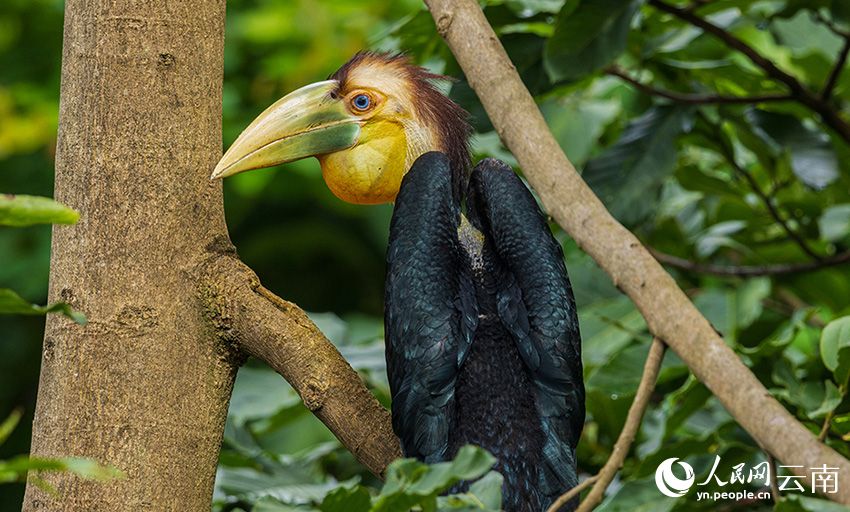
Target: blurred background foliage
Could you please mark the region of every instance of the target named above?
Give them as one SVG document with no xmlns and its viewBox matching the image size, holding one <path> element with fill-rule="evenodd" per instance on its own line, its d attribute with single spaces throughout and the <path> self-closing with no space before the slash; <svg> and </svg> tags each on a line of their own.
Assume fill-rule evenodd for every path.
<svg viewBox="0 0 850 512">
<path fill-rule="evenodd" d="M 759 378 L 808 427 L 845 456 L 850 455 L 850 401 L 847 397 L 850 323 L 838 323 L 821 339 L 826 324 L 850 313 L 849 265 L 833 265 L 850 247 L 850 141 L 798 98 L 788 98 L 789 89 L 719 39 L 662 10 L 656 0 L 486 0 L 481 4 L 564 149 L 611 211 L 666 262 L 679 283 Z M 304 160 L 271 171 L 242 174 L 224 182 L 229 232 L 241 255 L 271 289 L 306 308 L 385 404 L 389 402 L 383 356 L 381 313 L 385 247 L 391 206 L 353 206 L 335 199 L 322 182 L 316 161 Z M 476 156 L 496 156 L 517 165 L 502 145 L 421 3 L 413 0 L 232 0 L 228 2 L 223 115 L 225 147 L 266 105 L 301 85 L 325 78 L 360 48 L 408 51 L 417 62 L 459 79 L 445 89 L 474 116 Z M 306 409 L 282 378 L 253 361 L 238 373 L 215 489 L 215 510 L 360 510 L 387 505 L 376 489 L 380 486 Z M 63 4 L 60 0 L 3 0 L 0 13 L 0 191 L 50 196 L 57 119 Z M 653 400 L 633 449 L 601 509 L 715 510 L 717 503 L 663 498 L 653 485 L 657 463 L 672 456 L 688 460 L 702 482 L 718 454 L 725 480 L 736 463 L 756 464 L 766 457 L 673 353 L 668 351 Z M 636 387 L 651 337 L 638 310 L 556 225 L 552 227 L 564 248 L 579 307 L 588 393 L 588 422 L 578 451 L 582 475 L 593 475 L 609 456 Z M 850 96 L 850 76 L 835 62 L 850 49 L 850 8 L 840 0 L 670 0 L 739 39 L 792 76 L 843 123 Z M 37 383 L 43 318 L 0 316 L 0 419 L 17 406 L 25 408 L 23 423 L 0 448 L 0 460 L 27 451 Z M 50 227 L 0 228 L 0 287 L 10 287 L 32 302 L 46 302 Z M 792 494 L 776 510 L 826 510 L 824 502 Z M 484 488 L 479 499 L 441 500 L 440 508 L 480 509 L 493 506 Z M 22 485 L 0 486 L 0 510 L 19 510 Z M 772 510 L 772 502 L 723 502 L 724 510 Z"/>
</svg>

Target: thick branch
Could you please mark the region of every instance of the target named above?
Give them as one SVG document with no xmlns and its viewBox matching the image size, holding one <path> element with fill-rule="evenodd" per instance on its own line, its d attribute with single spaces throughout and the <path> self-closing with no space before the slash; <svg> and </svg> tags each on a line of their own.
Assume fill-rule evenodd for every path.
<svg viewBox="0 0 850 512">
<path fill-rule="evenodd" d="M 389 412 L 381 405 L 364 385 L 360 377 L 299 307 L 280 298 L 261 286 L 255 274 L 234 256 L 220 255 L 208 262 L 203 274 L 201 293 L 204 307 L 218 333 L 228 342 L 235 343 L 246 352 L 264 361 L 284 377 L 300 395 L 304 403 L 365 466 L 377 476 L 381 476 L 387 464 L 401 455 L 399 443 L 392 431 Z"/>
<path fill-rule="evenodd" d="M 616 474 L 621 468 L 638 431 L 645 411 L 652 395 L 663 359 L 666 346 L 660 339 L 654 337 L 643 370 L 643 374 L 627 416 L 626 422 L 616 442 L 609 458 L 599 473 L 599 479 L 578 508 L 576 512 L 590 512 L 602 501 L 605 491 Z"/>
<path fill-rule="evenodd" d="M 709 263 L 702 263 L 664 253 L 650 248 L 650 251 L 657 260 L 666 265 L 697 273 L 719 276 L 750 277 L 783 275 L 801 273 L 819 270 L 828 267 L 841 265 L 850 262 L 850 251 L 840 253 L 833 256 L 816 261 L 797 263 L 774 264 L 764 265 L 745 265 L 741 266 L 729 265 L 720 265 Z"/>
<path fill-rule="evenodd" d="M 614 283 L 631 298 L 643 314 L 652 333 L 667 342 L 753 438 L 768 451 L 789 464 L 815 467 L 826 463 L 842 472 L 850 472 L 850 463 L 834 451 L 823 445 L 773 398 L 761 383 L 724 342 L 669 275 L 632 234 L 614 219 L 580 177 L 551 134 L 540 112 L 475 0 L 426 0 L 441 35 L 445 38 L 500 136 L 516 157 L 548 212 L 611 277 Z M 828 496 L 843 503 L 850 503 L 850 485 Z"/>
<path fill-rule="evenodd" d="M 771 78 L 786 85 L 793 97 L 813 111 L 819 114 L 823 122 L 837 132 L 845 141 L 850 142 L 850 127 L 830 104 L 804 86 L 798 79 L 777 67 L 772 61 L 763 56 L 750 46 L 721 27 L 710 22 L 691 11 L 668 4 L 661 0 L 649 0 L 649 4 L 662 11 L 670 14 L 717 37 L 729 47 L 743 54 L 754 64 L 761 69 Z"/>
<path fill-rule="evenodd" d="M 733 96 L 714 94 L 691 94 L 657 88 L 639 81 L 617 66 L 610 66 L 604 70 L 609 75 L 615 76 L 630 84 L 640 91 L 648 95 L 660 97 L 679 103 L 688 104 L 752 104 L 766 102 L 786 101 L 795 99 L 792 95 L 771 93 L 749 96 Z"/>
</svg>

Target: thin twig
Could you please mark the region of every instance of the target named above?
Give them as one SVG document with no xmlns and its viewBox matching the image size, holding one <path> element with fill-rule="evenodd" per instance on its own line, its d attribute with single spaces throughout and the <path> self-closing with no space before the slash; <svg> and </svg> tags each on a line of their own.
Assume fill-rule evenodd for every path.
<svg viewBox="0 0 850 512">
<path fill-rule="evenodd" d="M 821 13 L 815 10 L 811 11 L 812 17 L 815 21 L 820 22 L 836 35 L 845 38 L 850 38 L 850 32 L 843 30 L 836 25 L 833 21 L 828 19 L 821 15 Z"/>
<path fill-rule="evenodd" d="M 818 438 L 821 442 L 825 441 L 827 437 L 831 426 L 831 422 L 834 416 L 834 409 L 829 411 L 824 419 Z"/>
<path fill-rule="evenodd" d="M 801 299 L 789 289 L 784 287 L 778 287 L 775 292 L 776 297 L 792 309 L 792 313 L 797 310 L 808 309 L 813 307 Z M 807 319 L 807 323 L 817 328 L 823 329 L 826 325 L 826 321 L 821 317 L 816 309 L 813 309 L 812 312 Z"/>
<path fill-rule="evenodd" d="M 709 263 L 702 263 L 664 253 L 654 249 L 649 250 L 657 260 L 666 265 L 697 273 L 718 276 L 743 277 L 771 276 L 793 274 L 814 271 L 829 267 L 841 265 L 850 262 L 850 251 L 843 252 L 830 257 L 815 261 L 796 263 L 789 263 L 762 265 L 720 265 Z"/>
<path fill-rule="evenodd" d="M 691 10 L 675 6 L 660 0 L 649 0 L 649 5 L 674 16 L 716 37 L 722 41 L 729 47 L 743 54 L 754 64 L 765 72 L 768 77 L 787 86 L 791 95 L 799 102 L 820 115 L 822 122 L 830 127 L 846 141 L 850 143 L 850 126 L 829 103 L 803 85 L 797 78 L 779 68 L 769 59 L 762 55 L 752 47 L 726 30 L 697 15 Z"/>
<path fill-rule="evenodd" d="M 617 77 L 630 84 L 640 91 L 648 95 L 662 97 L 678 103 L 697 105 L 704 104 L 752 104 L 764 102 L 771 102 L 795 100 L 791 94 L 769 93 L 744 97 L 714 94 L 691 94 L 657 88 L 641 82 L 616 66 L 611 66 L 605 69 L 605 73 Z"/>
<path fill-rule="evenodd" d="M 643 370 L 643 374 L 633 401 L 628 412 L 627 419 L 607 461 L 597 475 L 579 485 L 588 486 L 588 481 L 592 479 L 596 482 L 592 490 L 578 508 L 576 512 L 588 512 L 601 502 L 604 493 L 616 474 L 622 466 L 640 426 L 643 415 L 649 403 L 663 359 L 666 348 L 666 344 L 658 338 L 653 338 Z M 577 486 L 563 494 L 549 508 L 547 512 L 556 512 L 582 491 Z"/>
<path fill-rule="evenodd" d="M 770 468 L 771 474 L 774 478 L 770 478 L 770 482 L 769 484 L 772 498 L 774 503 L 778 503 L 782 500 L 782 496 L 779 488 L 777 480 L 778 480 L 776 459 L 769 453 L 765 452 L 767 456 L 768 461 Z"/>
<path fill-rule="evenodd" d="M 712 133 L 707 135 L 715 140 L 722 154 L 737 174 L 745 179 L 753 192 L 757 195 L 768 211 L 771 216 L 781 227 L 792 241 L 798 245 L 802 251 L 816 261 L 821 262 L 824 258 L 817 254 L 797 232 L 791 228 L 787 221 L 775 206 L 772 198 L 762 190 L 755 178 L 737 162 L 733 147 L 723 135 L 721 126 L 711 122 L 703 113 L 698 113 L 701 119 L 712 128 Z"/>
<path fill-rule="evenodd" d="M 654 334 L 665 341 L 753 438 L 781 461 L 806 467 L 825 465 L 850 474 L 850 462 L 828 446 L 822 443 L 767 391 L 763 384 L 724 341 L 671 277 L 643 246 L 637 238 L 614 219 L 578 174 L 549 129 L 534 99 L 528 91 L 476 0 L 426 0 L 440 35 L 445 39 L 481 102 L 500 137 L 518 160 L 526 177 L 547 211 L 600 267 L 610 275 L 615 285 L 632 299 Z M 826 498 L 850 505 L 850 486 L 843 486 Z M 799 468 L 796 473 L 805 478 L 811 477 Z"/>
<path fill-rule="evenodd" d="M 589 477 L 567 491 L 556 500 L 547 510 L 547 512 L 558 512 L 560 508 L 568 503 L 583 491 L 599 479 L 600 475 L 597 474 Z"/>
<path fill-rule="evenodd" d="M 821 92 L 821 99 L 825 101 L 829 100 L 840 77 L 848 58 L 848 54 L 850 54 L 850 38 L 846 38 L 843 46 L 828 78 Z"/>
<path fill-rule="evenodd" d="M 666 348 L 666 344 L 657 337 L 652 341 L 644 367 L 643 374 L 627 416 L 626 422 L 614 446 L 611 454 L 599 473 L 599 479 L 578 508 L 576 512 L 590 512 L 602 501 L 605 492 L 616 474 L 621 468 L 639 429 L 645 411 L 650 401 L 656 382 Z"/>
</svg>

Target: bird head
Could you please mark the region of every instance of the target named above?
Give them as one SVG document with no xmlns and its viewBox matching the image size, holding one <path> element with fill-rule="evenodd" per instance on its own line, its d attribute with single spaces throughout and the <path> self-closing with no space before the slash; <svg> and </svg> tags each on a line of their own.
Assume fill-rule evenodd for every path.
<svg viewBox="0 0 850 512">
<path fill-rule="evenodd" d="M 405 55 L 362 52 L 356 55 L 326 80 L 305 86 L 283 97 L 268 108 L 249 125 L 226 152 L 212 174 L 212 179 L 227 177 L 247 170 L 263 168 L 314 156 L 319 160 L 324 180 L 332 192 L 343 201 L 360 204 L 375 204 L 391 202 L 395 199 L 404 175 L 419 156 L 429 151 L 440 151 L 447 154 L 455 172 L 464 173 L 469 167 L 468 141 L 470 133 L 466 112 L 439 91 L 433 83 L 447 78 L 413 65 Z"/>
</svg>

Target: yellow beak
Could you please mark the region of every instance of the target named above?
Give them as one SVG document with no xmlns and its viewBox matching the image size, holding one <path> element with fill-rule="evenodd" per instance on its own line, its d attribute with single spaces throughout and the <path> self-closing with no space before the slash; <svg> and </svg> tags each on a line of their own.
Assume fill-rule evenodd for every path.
<svg viewBox="0 0 850 512">
<path fill-rule="evenodd" d="M 331 96 L 338 87 L 337 80 L 328 80 L 305 86 L 283 97 L 263 112 L 247 127 L 223 156 L 212 173 L 211 179 L 223 178 L 245 171 L 268 167 L 308 157 L 330 153 L 352 147 L 358 142 L 362 121 L 348 111 L 344 102 Z"/>
</svg>

